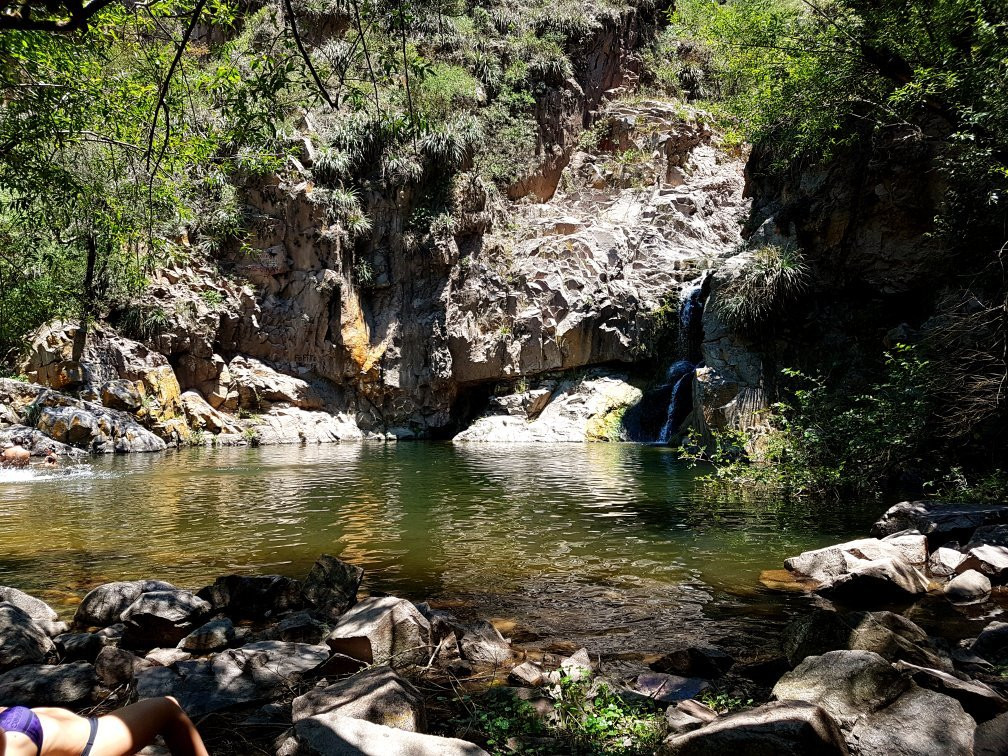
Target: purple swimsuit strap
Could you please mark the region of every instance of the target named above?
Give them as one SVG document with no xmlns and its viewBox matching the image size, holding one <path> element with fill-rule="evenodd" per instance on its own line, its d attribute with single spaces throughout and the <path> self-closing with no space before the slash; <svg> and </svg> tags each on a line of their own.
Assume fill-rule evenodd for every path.
<svg viewBox="0 0 1008 756">
<path fill-rule="evenodd" d="M 20 706 L 15 706 L 0 712 L 0 727 L 6 731 L 23 733 L 36 745 L 39 753 L 41 753 L 43 740 L 43 732 L 41 724 L 36 714 L 28 708 Z"/>
</svg>

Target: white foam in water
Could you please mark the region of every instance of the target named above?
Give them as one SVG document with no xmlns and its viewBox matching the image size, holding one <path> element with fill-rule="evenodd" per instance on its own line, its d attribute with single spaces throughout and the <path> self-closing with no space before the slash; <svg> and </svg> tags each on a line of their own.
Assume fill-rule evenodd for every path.
<svg viewBox="0 0 1008 756">
<path fill-rule="evenodd" d="M 0 468 L 0 484 L 17 483 L 27 483 L 47 481 L 95 477 L 95 472 L 89 464 L 79 464 L 65 467 L 51 468 L 46 468 L 39 466 L 33 466 L 25 468 Z"/>
</svg>

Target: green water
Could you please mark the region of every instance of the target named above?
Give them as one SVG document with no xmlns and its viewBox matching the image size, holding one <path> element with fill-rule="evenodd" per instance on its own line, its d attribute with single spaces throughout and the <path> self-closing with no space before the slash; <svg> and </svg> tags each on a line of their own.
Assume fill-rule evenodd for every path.
<svg viewBox="0 0 1008 756">
<path fill-rule="evenodd" d="M 365 590 L 434 601 L 474 615 L 511 619 L 520 637 L 570 640 L 616 650 L 649 650 L 683 637 L 768 633 L 807 599 L 768 592 L 757 582 L 760 570 L 780 567 L 785 556 L 864 532 L 879 509 L 736 500 L 706 492 L 667 448 L 632 445 L 502 446 L 405 443 L 397 445 L 347 444 L 321 447 L 199 450 L 94 460 L 85 467 L 44 474 L 40 471 L 0 471 L 0 582 L 41 595 L 67 616 L 86 590 L 103 581 L 151 577 L 194 589 L 227 572 L 304 575 L 321 552 L 339 555 L 366 568 Z"/>
</svg>

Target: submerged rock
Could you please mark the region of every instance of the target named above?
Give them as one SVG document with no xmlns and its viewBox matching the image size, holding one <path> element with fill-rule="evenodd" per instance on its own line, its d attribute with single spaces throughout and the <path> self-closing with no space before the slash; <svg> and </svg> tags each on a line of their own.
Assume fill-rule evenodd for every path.
<svg viewBox="0 0 1008 756">
<path fill-rule="evenodd" d="M 766 704 L 760 707 L 720 718 L 715 722 L 687 733 L 674 735 L 664 741 L 658 752 L 662 756 L 720 756 L 731 753 L 748 756 L 847 756 L 848 750 L 837 723 L 820 707 L 802 702 L 780 701 Z"/>
</svg>

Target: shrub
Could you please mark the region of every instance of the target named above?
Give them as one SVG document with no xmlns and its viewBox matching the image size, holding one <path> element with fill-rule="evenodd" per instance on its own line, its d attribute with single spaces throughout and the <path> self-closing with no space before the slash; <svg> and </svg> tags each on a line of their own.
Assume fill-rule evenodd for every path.
<svg viewBox="0 0 1008 756">
<path fill-rule="evenodd" d="M 809 287 L 810 271 L 799 251 L 790 246 L 766 245 L 753 250 L 751 258 L 733 279 L 716 291 L 712 299 L 712 309 L 728 326 L 741 333 L 749 335 L 756 334 L 780 317 L 784 310 L 798 298 Z"/>
<path fill-rule="evenodd" d="M 843 387 L 830 387 L 821 377 L 811 377 L 794 370 L 782 371 L 790 383 L 784 400 L 775 404 L 769 417 L 770 430 L 762 441 L 760 459 L 750 459 L 745 452 L 754 440 L 737 430 L 715 432 L 710 443 L 705 444 L 695 432 L 679 454 L 690 462 L 710 461 L 716 470 L 706 481 L 740 487 L 755 486 L 777 489 L 798 496 L 813 495 L 877 497 L 891 490 L 919 489 L 923 482 L 924 460 L 929 457 L 931 437 L 927 430 L 935 406 L 930 386 L 930 367 L 913 346 L 899 345 L 886 355 L 881 377 L 859 392 L 854 393 Z"/>
</svg>

